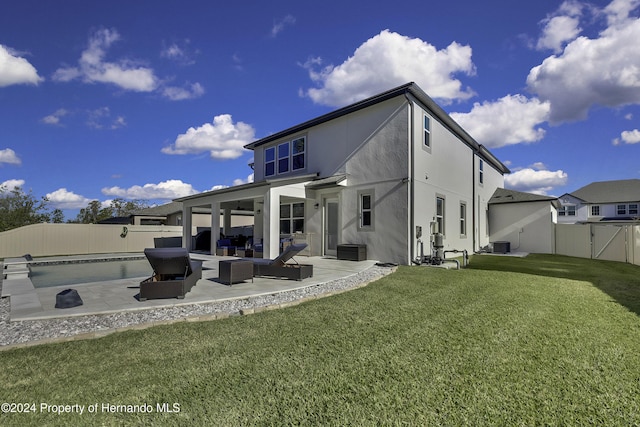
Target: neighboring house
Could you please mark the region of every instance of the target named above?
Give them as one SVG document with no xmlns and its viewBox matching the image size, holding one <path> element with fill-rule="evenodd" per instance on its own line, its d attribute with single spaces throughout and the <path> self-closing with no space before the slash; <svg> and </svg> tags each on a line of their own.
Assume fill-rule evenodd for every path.
<svg viewBox="0 0 640 427">
<path fill-rule="evenodd" d="M 605 181 L 592 183 L 573 192 L 565 194 L 559 198 L 561 206 L 558 211 L 558 223 L 609 222 L 620 222 L 627 223 L 640 221 L 640 179 Z"/>
<path fill-rule="evenodd" d="M 488 218 L 488 202 L 496 189 L 502 187 L 508 168 L 467 133 L 413 82 L 340 109 L 256 141 L 245 147 L 254 153 L 254 183 L 242 185 L 175 199 L 183 205 L 183 240 L 190 250 L 193 211 L 201 206 L 222 214 L 226 222 L 237 204 L 250 205 L 254 215 L 254 241 L 263 243 L 265 259 L 278 256 L 281 237 L 290 236 L 308 242 L 310 255 L 335 255 L 338 244 L 365 244 L 369 259 L 407 264 L 418 256 L 419 241 L 423 241 L 428 252 L 430 231 L 437 226 L 444 235 L 445 250 L 452 249 L 473 251 L 489 243 Z M 211 230 L 220 228 L 220 215 L 211 215 Z"/>
<path fill-rule="evenodd" d="M 555 253 L 555 236 L 554 229 L 557 217 L 557 210 L 560 206 L 557 199 L 553 197 L 545 196 L 498 188 L 489 201 L 489 227 L 491 231 L 490 242 L 509 242 L 511 252 L 540 253 Z"/>
</svg>

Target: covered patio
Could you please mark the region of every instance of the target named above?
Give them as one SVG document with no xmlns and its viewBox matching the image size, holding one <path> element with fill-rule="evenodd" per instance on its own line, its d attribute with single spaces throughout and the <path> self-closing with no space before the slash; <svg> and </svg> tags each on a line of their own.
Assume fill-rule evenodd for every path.
<svg viewBox="0 0 640 427">
<path fill-rule="evenodd" d="M 252 236 L 244 236 L 254 245 L 262 245 L 262 258 L 273 259 L 279 255 L 281 248 L 281 238 L 286 237 L 295 238 L 300 243 L 307 243 L 308 248 L 303 255 L 322 255 L 322 234 L 317 225 L 321 220 L 322 211 L 319 207 L 318 196 L 315 187 L 310 185 L 318 175 L 314 174 L 285 179 L 270 180 L 211 191 L 177 199 L 182 205 L 183 246 L 192 251 L 197 251 L 195 236 L 201 228 L 211 230 L 207 236 L 210 240 L 205 247 L 210 248 L 210 253 L 215 254 L 216 245 L 222 234 L 226 237 L 233 236 L 232 217 L 234 212 L 242 212 L 246 215 L 253 215 Z M 203 208 L 211 211 L 210 224 L 194 224 L 194 211 Z"/>
</svg>

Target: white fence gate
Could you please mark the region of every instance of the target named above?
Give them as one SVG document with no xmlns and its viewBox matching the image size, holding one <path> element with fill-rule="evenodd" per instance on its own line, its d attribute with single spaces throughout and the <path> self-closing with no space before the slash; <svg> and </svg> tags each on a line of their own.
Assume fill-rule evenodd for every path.
<svg viewBox="0 0 640 427">
<path fill-rule="evenodd" d="M 590 224 L 556 224 L 555 230 L 556 252 L 557 254 L 587 258 L 625 262 L 640 265 L 640 225 L 612 225 Z"/>
</svg>

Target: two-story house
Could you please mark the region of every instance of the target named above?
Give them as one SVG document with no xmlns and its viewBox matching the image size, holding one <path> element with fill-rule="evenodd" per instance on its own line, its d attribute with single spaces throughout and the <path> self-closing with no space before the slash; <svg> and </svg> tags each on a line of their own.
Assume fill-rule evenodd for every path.
<svg viewBox="0 0 640 427">
<path fill-rule="evenodd" d="M 619 180 L 596 182 L 587 185 L 573 192 L 562 195 L 559 199 L 561 206 L 558 210 L 558 222 L 567 224 L 591 222 L 635 222 L 640 221 L 640 179 L 629 179 L 627 180 Z"/>
<path fill-rule="evenodd" d="M 243 208 L 254 213 L 254 241 L 263 243 L 265 259 L 277 257 L 281 236 L 292 235 L 307 241 L 311 255 L 335 255 L 337 244 L 366 244 L 369 259 L 408 264 L 419 255 L 419 243 L 424 242 L 425 252 L 429 251 L 429 234 L 436 227 L 444 236 L 445 249 L 474 250 L 489 244 L 488 202 L 496 189 L 504 186 L 503 175 L 510 171 L 483 146 L 479 144 L 414 83 L 409 83 L 263 138 L 245 146 L 254 152 L 254 183 L 203 193 L 178 199 L 183 205 L 183 242 L 190 250 L 192 225 L 190 217 L 197 206 L 211 209 L 211 230 L 226 228 L 231 209 Z M 219 236 L 212 232 L 212 247 Z M 221 225 L 219 211 L 224 213 Z"/>
</svg>

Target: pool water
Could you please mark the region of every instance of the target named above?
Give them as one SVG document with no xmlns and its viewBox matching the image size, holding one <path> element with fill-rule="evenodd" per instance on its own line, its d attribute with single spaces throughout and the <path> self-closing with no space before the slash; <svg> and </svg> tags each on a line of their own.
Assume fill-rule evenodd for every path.
<svg viewBox="0 0 640 427">
<path fill-rule="evenodd" d="M 66 285 L 71 285 L 95 282 L 151 276 L 153 271 L 147 259 L 121 260 L 74 263 L 31 265 L 31 271 L 30 278 L 35 288 L 39 288 Z"/>
</svg>

